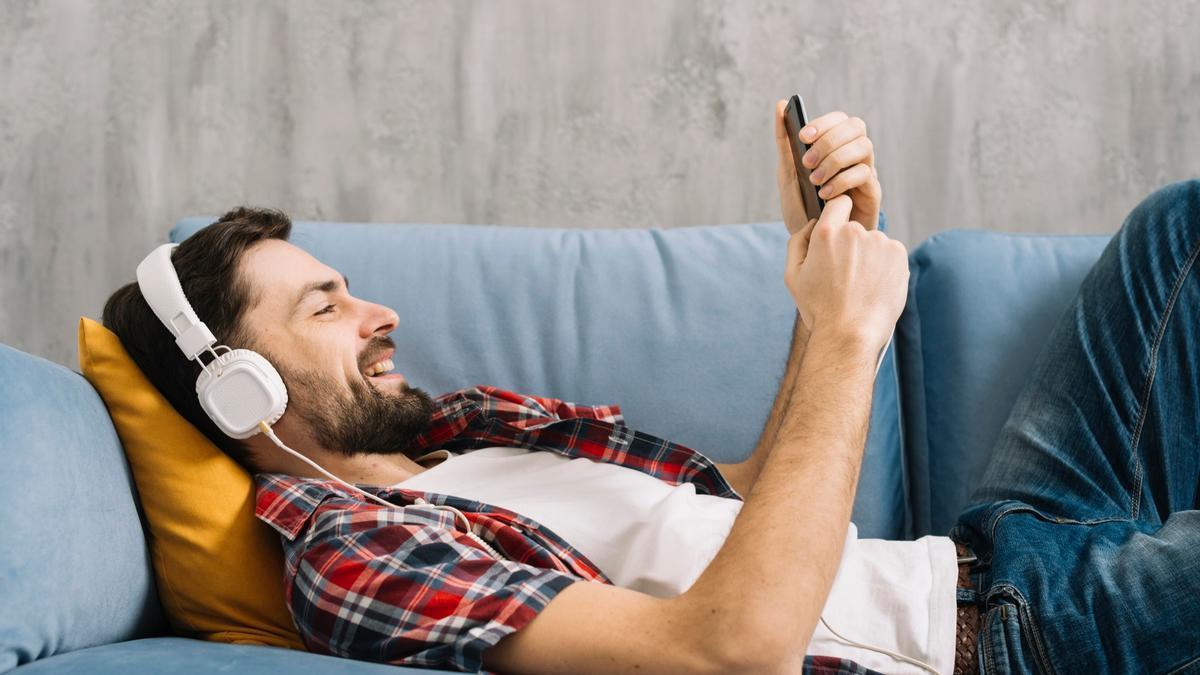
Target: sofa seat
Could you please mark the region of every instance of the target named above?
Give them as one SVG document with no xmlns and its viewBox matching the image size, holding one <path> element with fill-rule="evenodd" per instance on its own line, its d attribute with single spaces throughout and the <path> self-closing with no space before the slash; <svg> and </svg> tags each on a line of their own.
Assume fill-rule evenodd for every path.
<svg viewBox="0 0 1200 675">
<path fill-rule="evenodd" d="M 241 675 L 291 673 L 321 673 L 325 675 L 353 674 L 358 675 L 396 675 L 414 673 L 428 675 L 437 671 L 358 661 L 280 648 L 254 645 L 233 645 L 176 637 L 159 637 L 133 640 L 87 648 L 38 660 L 15 671 L 23 675 L 57 674 L 70 675 L 131 675 L 137 673 L 153 673 L 157 675 L 195 675 L 225 672 Z"/>
</svg>

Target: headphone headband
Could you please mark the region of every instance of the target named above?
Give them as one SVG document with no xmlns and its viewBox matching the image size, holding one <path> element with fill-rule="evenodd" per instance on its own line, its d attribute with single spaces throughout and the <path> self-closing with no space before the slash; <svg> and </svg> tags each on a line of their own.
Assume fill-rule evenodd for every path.
<svg viewBox="0 0 1200 675">
<path fill-rule="evenodd" d="M 171 261 L 171 253 L 178 244 L 167 243 L 152 250 L 137 267 L 136 275 L 141 293 L 158 318 L 176 337 L 176 344 L 189 360 L 195 360 L 200 353 L 211 348 L 218 340 L 198 317 L 184 294 L 176 271 Z"/>
</svg>

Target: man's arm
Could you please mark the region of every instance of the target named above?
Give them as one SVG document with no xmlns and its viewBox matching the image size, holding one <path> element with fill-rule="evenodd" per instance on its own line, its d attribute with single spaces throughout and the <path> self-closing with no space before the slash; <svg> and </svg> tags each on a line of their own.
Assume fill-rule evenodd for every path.
<svg viewBox="0 0 1200 675">
<path fill-rule="evenodd" d="M 867 137 L 865 124 L 860 118 L 847 116 L 844 112 L 832 112 L 815 119 L 800 132 L 813 147 L 804 156 L 805 165 L 812 169 L 822 167 L 824 178 L 815 182 L 822 185 L 822 196 L 828 200 L 841 194 L 848 194 L 853 202 L 850 217 L 867 230 L 876 230 L 882 192 L 874 166 L 873 144 Z M 744 496 L 752 490 L 775 438 L 807 344 L 809 332 L 799 316 L 793 331 L 792 344 L 785 373 L 762 435 L 749 458 L 737 463 L 716 465 L 738 493 Z M 784 223 L 790 233 L 795 234 L 806 227 L 807 212 L 799 186 L 791 148 L 800 139 L 789 139 L 784 121 L 786 101 L 777 102 L 775 114 L 775 132 L 778 154 L 777 177 Z"/>
<path fill-rule="evenodd" d="M 908 271 L 904 246 L 847 220 L 851 200 L 841 196 L 830 201 L 820 222 L 789 239 L 787 283 L 807 324 L 814 326 L 764 466 L 720 551 L 688 591 L 671 599 L 651 600 L 649 596 L 607 586 L 573 584 L 553 599 L 529 624 L 485 652 L 485 664 L 496 670 L 527 672 L 636 672 L 650 669 L 675 672 L 798 672 L 840 561 L 864 446 L 872 393 L 875 357 L 903 307 Z"/>
<path fill-rule="evenodd" d="M 903 245 L 847 219 L 851 201 L 843 195 L 828 202 L 819 222 L 791 236 L 785 281 L 811 334 L 783 418 L 760 475 L 721 550 L 684 596 L 699 611 L 726 620 L 715 635 L 761 636 L 755 641 L 767 669 L 798 669 L 825 602 L 841 557 L 866 437 L 876 359 L 904 305 L 908 277 L 907 256 Z"/>
<path fill-rule="evenodd" d="M 680 596 L 664 599 L 613 586 L 578 581 L 559 593 L 531 622 L 483 653 L 485 668 L 499 672 L 542 673 L 645 673 L 798 672 L 840 560 L 864 443 L 873 381 L 872 347 L 855 335 L 813 335 L 810 354 L 797 374 L 778 426 L 778 440 L 767 460 L 763 475 L 750 493 L 722 549 L 691 588 Z"/>
<path fill-rule="evenodd" d="M 693 586 L 678 597 L 663 599 L 608 585 L 576 582 L 559 593 L 526 625 L 484 652 L 484 667 L 502 672 L 543 673 L 646 673 L 798 672 L 839 563 L 854 495 L 869 414 L 875 359 L 903 306 L 908 274 L 905 247 L 872 230 L 875 222 L 847 222 L 853 205 L 847 191 L 857 200 L 873 196 L 877 212 L 878 188 L 870 146 L 856 140 L 866 133 L 842 112 L 821 116 L 803 130 L 821 146 L 816 159 L 823 162 L 835 148 L 854 142 L 858 150 L 838 153 L 845 165 L 829 166 L 827 205 L 819 222 L 805 223 L 780 101 L 776 109 L 776 136 L 779 147 L 779 180 L 785 222 L 791 234 L 785 280 L 800 310 L 784 380 L 752 459 L 734 466 L 749 466 L 734 487 L 747 498 L 722 548 Z"/>
<path fill-rule="evenodd" d="M 777 434 L 787 409 L 809 338 L 809 332 L 797 313 L 794 324 L 790 351 L 778 391 L 761 435 L 751 455 L 741 462 L 725 464 L 714 463 L 738 493 L 744 497 L 750 493 L 776 440 Z"/>
<path fill-rule="evenodd" d="M 685 596 L 701 614 L 707 611 L 728 621 L 713 634 L 754 635 L 767 663 L 777 663 L 784 672 L 797 671 L 821 613 L 839 563 L 855 494 L 868 419 L 873 382 L 870 349 L 864 349 L 862 340 L 813 334 L 777 434 L 776 442 L 723 547 Z"/>
<path fill-rule="evenodd" d="M 560 592 L 529 625 L 503 639 L 484 654 L 485 668 L 499 672 L 543 673 L 634 672 L 710 673 L 749 672 L 760 636 L 727 640 L 731 643 L 716 650 L 714 614 L 697 608 L 696 593 L 664 600 L 622 588 L 588 583 L 577 583 Z M 789 356 L 776 398 L 762 434 L 751 457 L 741 463 L 716 465 L 740 494 L 748 497 L 790 408 L 809 333 L 797 313 Z"/>
<path fill-rule="evenodd" d="M 659 598 L 627 588 L 580 580 L 560 591 L 532 621 L 519 630 L 508 635 L 483 653 L 484 669 L 501 673 L 595 675 L 630 673 L 724 674 L 738 670 L 739 658 L 724 662 L 708 645 L 713 642 L 710 617 L 696 613 L 677 598 Z"/>
</svg>

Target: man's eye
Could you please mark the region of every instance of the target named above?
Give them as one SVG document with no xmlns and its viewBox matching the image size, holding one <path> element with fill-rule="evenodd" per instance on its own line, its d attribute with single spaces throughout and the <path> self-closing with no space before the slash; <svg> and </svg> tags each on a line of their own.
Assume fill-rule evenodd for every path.
<svg viewBox="0 0 1200 675">
<path fill-rule="evenodd" d="M 326 306 L 319 311 L 314 314 L 319 315 L 328 313 L 332 312 L 335 306 L 331 304 Z"/>
</svg>

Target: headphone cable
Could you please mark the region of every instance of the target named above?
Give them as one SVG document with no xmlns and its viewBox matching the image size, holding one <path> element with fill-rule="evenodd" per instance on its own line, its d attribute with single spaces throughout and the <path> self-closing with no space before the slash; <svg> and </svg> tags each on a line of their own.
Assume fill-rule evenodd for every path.
<svg viewBox="0 0 1200 675">
<path fill-rule="evenodd" d="M 922 661 L 889 650 L 881 647 L 874 646 L 849 639 L 832 628 L 822 615 L 820 621 L 830 633 L 843 642 L 852 646 L 889 656 L 900 661 L 905 662 L 923 669 L 935 675 L 940 675 L 936 668 Z"/>
<path fill-rule="evenodd" d="M 281 449 L 307 464 L 331 480 L 361 494 L 371 500 L 387 508 L 403 508 L 402 506 L 389 502 L 338 477 L 322 467 L 314 461 L 289 447 L 280 440 L 268 423 L 264 420 L 258 423 L 260 431 Z M 427 505 L 435 509 L 444 509 L 453 512 L 457 518 L 461 518 L 465 526 L 467 536 L 474 540 L 497 559 L 507 559 L 480 537 L 476 533 L 471 523 L 459 509 L 447 505 L 433 504 L 423 499 L 419 499 L 417 505 Z"/>
</svg>

